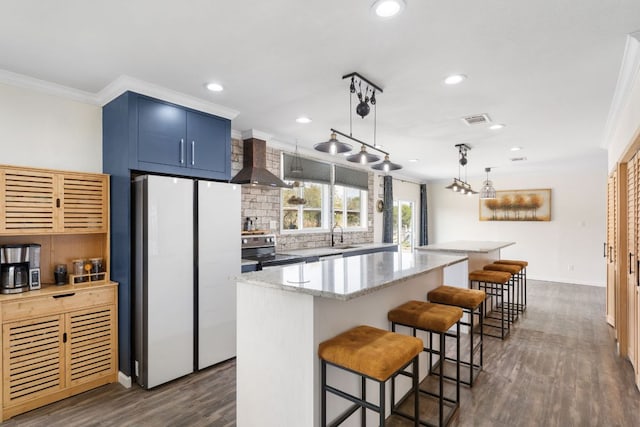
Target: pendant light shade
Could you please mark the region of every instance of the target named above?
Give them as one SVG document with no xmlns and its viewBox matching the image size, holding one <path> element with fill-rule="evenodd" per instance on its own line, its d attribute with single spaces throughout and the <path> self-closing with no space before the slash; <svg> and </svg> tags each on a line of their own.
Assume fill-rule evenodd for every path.
<svg viewBox="0 0 640 427">
<path fill-rule="evenodd" d="M 482 199 L 496 199 L 496 191 L 492 183 L 489 179 L 488 175 L 491 169 L 492 168 L 485 168 L 485 170 L 487 174 L 487 179 L 483 182 L 483 186 L 480 191 L 480 195 L 479 198 Z"/>
<path fill-rule="evenodd" d="M 337 140 L 337 136 L 336 133 L 332 132 L 329 140 L 324 142 L 319 143 L 314 145 L 315 150 L 331 154 L 345 153 L 352 150 L 352 146 Z"/>
<path fill-rule="evenodd" d="M 376 164 L 371 167 L 373 168 L 371 169 L 384 171 L 385 173 L 393 170 L 397 170 L 402 169 L 402 166 L 398 164 L 394 163 L 389 160 L 389 155 L 385 155 L 383 162 Z"/>
<path fill-rule="evenodd" d="M 361 148 L 359 153 L 350 155 L 346 159 L 347 161 L 357 163 L 364 164 L 376 162 L 380 160 L 380 157 L 374 154 L 367 152 L 365 144 L 362 144 Z"/>
</svg>

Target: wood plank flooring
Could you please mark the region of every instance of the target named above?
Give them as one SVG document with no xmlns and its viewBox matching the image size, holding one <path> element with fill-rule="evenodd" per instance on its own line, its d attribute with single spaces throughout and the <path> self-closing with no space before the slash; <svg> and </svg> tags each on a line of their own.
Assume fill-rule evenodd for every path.
<svg viewBox="0 0 640 427">
<path fill-rule="evenodd" d="M 472 389 L 461 387 L 461 406 L 452 426 L 581 426 L 637 426 L 640 422 L 640 395 L 633 382 L 633 374 L 630 363 L 616 356 L 613 331 L 605 322 L 605 288 L 536 281 L 529 280 L 528 309 L 515 325 L 510 337 L 505 341 L 487 337 L 485 343 L 485 369 Z M 3 423 L 3 427 L 29 427 L 42 426 L 59 427 L 140 426 L 202 426 L 227 427 L 235 425 L 235 361 L 230 361 L 147 392 L 137 387 L 126 389 L 117 384 L 108 385 L 15 417 Z M 394 426 L 411 425 L 394 419 Z"/>
</svg>

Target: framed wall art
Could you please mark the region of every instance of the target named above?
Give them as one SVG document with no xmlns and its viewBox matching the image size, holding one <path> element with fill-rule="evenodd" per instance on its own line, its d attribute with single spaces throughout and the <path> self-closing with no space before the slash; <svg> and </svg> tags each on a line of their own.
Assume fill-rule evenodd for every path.
<svg viewBox="0 0 640 427">
<path fill-rule="evenodd" d="M 531 190 L 516 190 L 496 191 L 496 199 L 480 199 L 479 210 L 479 217 L 480 221 L 551 221 L 551 189 L 533 189 Z"/>
</svg>

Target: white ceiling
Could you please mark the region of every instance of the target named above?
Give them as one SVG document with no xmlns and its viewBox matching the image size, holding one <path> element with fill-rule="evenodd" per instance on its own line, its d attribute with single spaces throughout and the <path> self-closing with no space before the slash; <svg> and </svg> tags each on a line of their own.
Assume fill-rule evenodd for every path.
<svg viewBox="0 0 640 427">
<path fill-rule="evenodd" d="M 458 176 L 456 143 L 470 144 L 468 175 L 482 175 L 485 166 L 497 167 L 496 173 L 540 168 L 550 164 L 605 156 L 602 140 L 628 34 L 640 29 L 640 0 L 543 0 L 524 2 L 497 0 L 408 0 L 404 12 L 393 20 L 379 21 L 369 13 L 373 0 L 166 1 L 150 0 L 113 0 L 102 2 L 79 0 L 1 0 L 0 5 L 0 68 L 95 94 L 123 74 L 239 111 L 231 126 L 237 130 L 256 129 L 269 134 L 282 143 L 299 144 L 303 151 L 328 138 L 330 127 L 349 133 L 349 83 L 340 76 L 355 71 L 382 87 L 385 93 L 377 95 L 377 142 L 391 152 L 391 160 L 404 166 L 402 175 L 420 181 Z M 488 113 L 494 122 L 507 124 L 501 131 L 466 126 L 459 118 L 476 113 Z M 353 113 L 353 136 L 373 144 L 373 113 L 363 120 Z M 445 86 L 442 79 L 451 73 L 464 73 L 470 77 L 458 86 Z M 211 93 L 203 85 L 212 80 L 224 84 L 225 92 Z M 299 115 L 311 116 L 313 123 L 305 125 L 294 122 Z M 526 156 L 526 162 L 512 163 L 509 157 Z M 511 146 L 524 147 L 519 153 L 508 151 Z"/>
</svg>

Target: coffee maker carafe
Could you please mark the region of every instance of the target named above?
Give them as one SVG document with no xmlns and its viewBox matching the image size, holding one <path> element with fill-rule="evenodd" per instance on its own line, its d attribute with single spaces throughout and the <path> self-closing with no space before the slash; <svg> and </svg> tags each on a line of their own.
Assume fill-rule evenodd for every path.
<svg viewBox="0 0 640 427">
<path fill-rule="evenodd" d="M 40 288 L 40 244 L 14 244 L 0 246 L 0 293 L 5 294 L 18 293 Z"/>
</svg>

